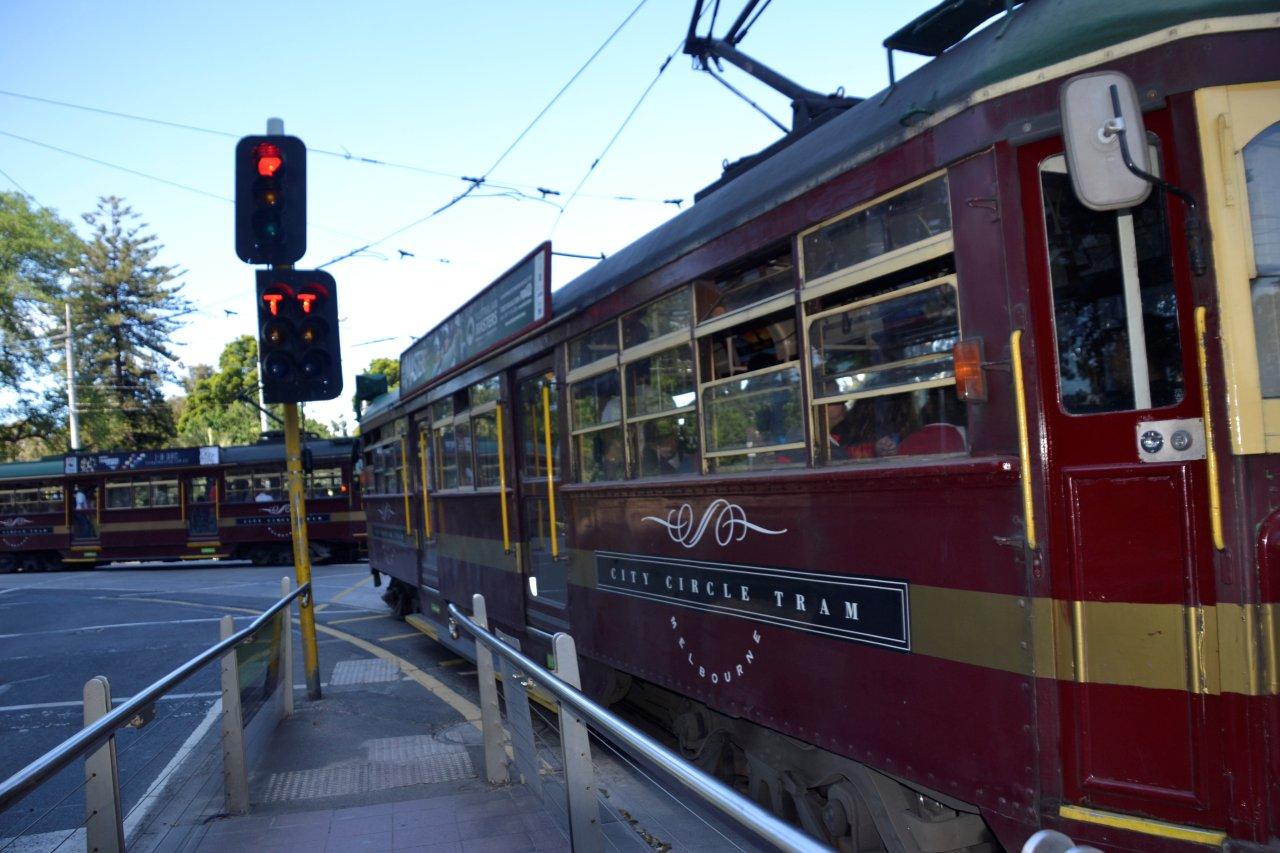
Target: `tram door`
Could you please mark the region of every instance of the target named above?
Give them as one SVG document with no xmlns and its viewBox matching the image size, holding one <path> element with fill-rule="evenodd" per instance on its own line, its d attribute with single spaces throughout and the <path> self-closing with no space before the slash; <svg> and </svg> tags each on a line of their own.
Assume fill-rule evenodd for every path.
<svg viewBox="0 0 1280 853">
<path fill-rule="evenodd" d="M 218 534 L 218 513 L 217 478 L 211 475 L 190 475 L 184 478 L 183 485 L 184 510 L 186 515 L 188 534 L 192 539 L 209 539 L 216 538 Z"/>
<path fill-rule="evenodd" d="M 1206 683 L 1204 608 L 1214 603 L 1213 561 L 1195 323 L 1181 203 L 1157 189 L 1138 208 L 1101 212 L 1086 208 L 1075 198 L 1058 139 L 1022 148 L 1020 162 L 1034 334 L 1043 414 L 1048 523 L 1041 549 L 1049 568 L 1054 597 L 1069 622 L 1074 666 L 1058 674 L 1065 815 L 1072 805 L 1157 816 L 1180 823 L 1222 827 L 1225 801 L 1218 706 Z M 1154 161 L 1171 180 L 1167 116 L 1149 116 Z"/>
<path fill-rule="evenodd" d="M 568 557 L 565 545 L 563 507 L 559 504 L 560 464 L 557 388 L 552 363 L 548 360 L 519 370 L 516 386 L 518 479 L 519 503 L 526 618 L 529 624 L 543 631 L 567 630 Z"/>
</svg>

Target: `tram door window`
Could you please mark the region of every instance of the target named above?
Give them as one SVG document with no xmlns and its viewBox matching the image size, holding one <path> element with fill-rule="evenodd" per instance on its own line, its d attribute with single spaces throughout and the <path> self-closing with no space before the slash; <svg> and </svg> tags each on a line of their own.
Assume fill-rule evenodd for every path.
<svg viewBox="0 0 1280 853">
<path fill-rule="evenodd" d="M 1057 156 L 1041 165 L 1041 178 L 1052 287 L 1062 407 L 1071 415 L 1167 407 L 1181 401 L 1184 387 L 1181 344 L 1177 332 L 1178 316 L 1164 193 L 1154 191 L 1140 207 L 1119 211 L 1093 211 L 1076 200 L 1063 157 Z"/>
<path fill-rule="evenodd" d="M 92 482 L 76 483 L 72 488 L 72 499 L 73 521 L 72 527 L 73 537 L 78 540 L 93 540 L 98 538 L 99 497 L 98 491 Z"/>
<path fill-rule="evenodd" d="M 518 383 L 517 389 L 518 449 L 522 523 L 525 550 L 528 556 L 528 601 L 563 607 L 567 601 L 567 559 L 563 505 L 559 504 L 560 462 L 559 447 L 558 392 L 553 372 L 549 369 Z M 552 497 L 558 506 L 553 512 Z"/>
<path fill-rule="evenodd" d="M 217 479 L 211 475 L 189 476 L 185 483 L 186 508 L 189 534 L 194 537 L 216 536 L 218 532 L 217 501 Z"/>
<path fill-rule="evenodd" d="M 1038 351 L 1028 381 L 1043 389 L 1038 423 L 1045 435 L 1031 442 L 1041 466 L 1031 476 L 1042 487 L 1046 509 L 1037 532 L 1054 599 L 1068 601 L 1074 654 L 1060 722 L 1064 793 L 1067 802 L 1123 812 L 1159 807 L 1182 822 L 1217 826 L 1227 795 L 1223 781 L 1220 727 L 1196 696 L 1217 665 L 1190 615 L 1217 604 L 1204 455 L 1181 451 L 1204 447 L 1189 270 L 1174 263 L 1189 250 L 1176 218 L 1181 204 L 1156 188 L 1139 207 L 1102 212 L 1087 209 L 1075 198 L 1058 139 L 1025 145 L 1019 156 L 1024 190 L 1032 291 L 1029 341 L 1023 343 L 1023 359 Z M 1181 430 L 1186 443 L 1152 442 L 1162 426 Z M 1168 134 L 1168 113 L 1150 113 L 1147 127 Z"/>
</svg>

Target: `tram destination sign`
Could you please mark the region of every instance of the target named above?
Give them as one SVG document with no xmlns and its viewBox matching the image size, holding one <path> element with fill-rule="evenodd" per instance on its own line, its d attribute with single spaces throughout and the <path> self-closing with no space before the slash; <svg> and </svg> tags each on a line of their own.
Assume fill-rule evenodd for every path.
<svg viewBox="0 0 1280 853">
<path fill-rule="evenodd" d="M 68 474 L 98 473 L 216 465 L 220 464 L 220 448 L 216 446 L 112 453 L 69 454 L 64 457 L 64 471 Z"/>
<path fill-rule="evenodd" d="M 407 349 L 400 357 L 401 397 L 439 376 L 449 373 L 497 347 L 518 337 L 550 319 L 550 271 L 551 243 L 545 242 Z"/>
<path fill-rule="evenodd" d="M 599 551 L 595 553 L 597 589 L 691 609 L 715 613 L 831 637 L 904 651 L 911 650 L 908 583 L 900 580 L 655 557 Z"/>
</svg>

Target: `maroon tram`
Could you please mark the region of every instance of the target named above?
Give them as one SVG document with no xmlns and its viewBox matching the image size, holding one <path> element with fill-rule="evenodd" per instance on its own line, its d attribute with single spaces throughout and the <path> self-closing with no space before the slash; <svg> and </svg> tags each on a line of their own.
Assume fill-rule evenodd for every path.
<svg viewBox="0 0 1280 853">
<path fill-rule="evenodd" d="M 0 570 L 53 568 L 133 560 L 248 559 L 259 565 L 291 563 L 291 535 L 282 443 L 277 435 L 253 445 L 77 454 L 37 462 L 0 465 Z M 354 473 L 354 439 L 308 440 L 312 469 L 306 480 L 310 539 L 315 559 L 352 559 L 358 554 L 364 538 L 364 517 Z"/>
<path fill-rule="evenodd" d="M 724 181 L 685 212 L 541 301 L 549 276 L 545 246 L 402 355 L 402 389 L 363 418 L 372 566 L 392 576 L 397 606 L 450 642 L 443 605 L 484 593 L 490 619 L 540 656 L 557 630 L 574 634 L 592 694 L 639 708 L 671 731 L 688 758 L 731 779 L 839 849 L 944 850 L 1017 846 L 1042 826 L 1109 849 L 1264 848 L 1280 837 L 1280 210 L 1280 7 L 1269 1 L 1032 0 L 968 38 L 942 38 L 1004 5 L 959 0 L 904 28 L 892 44 L 938 56 L 918 71 Z M 1102 117 L 1078 140 L 1064 132 L 1084 103 Z M 1070 78 L 1100 96 L 1086 102 L 1063 90 Z M 1121 145 L 1152 174 L 1144 179 L 1124 167 Z M 1133 178 L 1129 201 L 1098 202 Z"/>
</svg>

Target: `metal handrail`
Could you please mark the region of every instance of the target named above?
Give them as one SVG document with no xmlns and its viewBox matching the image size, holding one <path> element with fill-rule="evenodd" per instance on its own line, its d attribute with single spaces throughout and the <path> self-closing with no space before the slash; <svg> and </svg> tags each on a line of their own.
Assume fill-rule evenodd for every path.
<svg viewBox="0 0 1280 853">
<path fill-rule="evenodd" d="M 16 802 L 76 760 L 98 749 L 140 712 L 177 685 L 250 638 L 274 615 L 289 605 L 300 595 L 310 592 L 311 585 L 308 581 L 275 603 L 245 628 L 235 633 L 191 659 L 130 698 L 92 724 L 78 732 L 0 783 L 0 812 Z"/>
<path fill-rule="evenodd" d="M 786 823 L 714 777 L 699 769 L 590 699 L 484 629 L 452 604 L 447 607 L 453 620 L 489 649 L 510 661 L 549 693 L 596 729 L 666 773 L 721 812 L 782 850 L 793 851 L 825 851 L 829 849 L 797 828 Z"/>
</svg>

